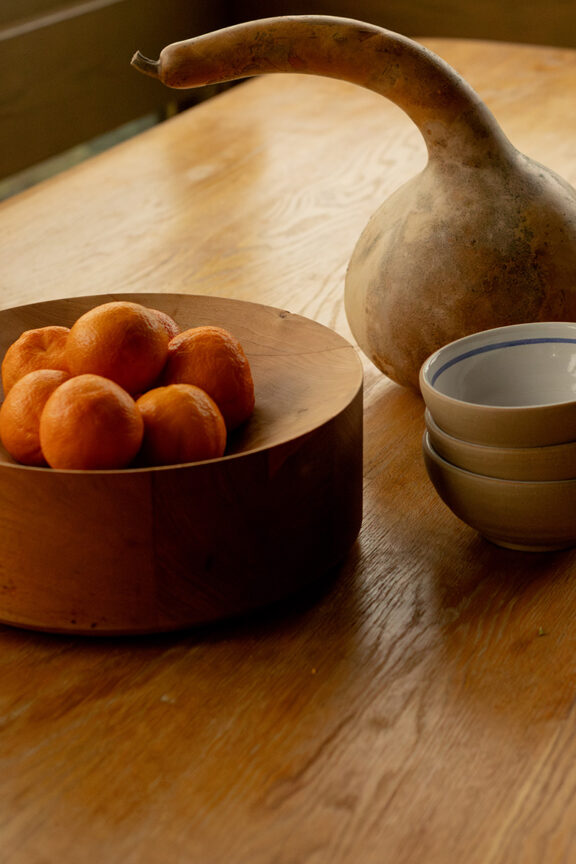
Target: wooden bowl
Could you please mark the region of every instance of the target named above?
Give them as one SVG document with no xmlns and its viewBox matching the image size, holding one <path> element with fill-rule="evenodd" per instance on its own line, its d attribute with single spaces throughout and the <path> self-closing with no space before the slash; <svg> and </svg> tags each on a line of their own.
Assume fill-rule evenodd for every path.
<svg viewBox="0 0 576 864">
<path fill-rule="evenodd" d="M 204 324 L 223 325 L 239 338 L 252 366 L 257 404 L 252 418 L 231 437 L 224 458 L 198 463 L 107 471 L 64 471 L 18 465 L 2 450 L 0 454 L 0 547 L 3 551 L 0 584 L 0 622 L 45 631 L 91 634 L 130 634 L 168 631 L 233 616 L 278 600 L 320 579 L 345 556 L 358 534 L 362 513 L 362 366 L 354 348 L 339 335 L 318 323 L 282 310 L 246 302 L 213 297 L 163 294 L 98 295 L 45 302 L 0 311 L 0 357 L 23 330 L 53 324 L 71 325 L 78 316 L 95 305 L 117 299 L 131 300 L 166 311 L 184 328 Z"/>
</svg>

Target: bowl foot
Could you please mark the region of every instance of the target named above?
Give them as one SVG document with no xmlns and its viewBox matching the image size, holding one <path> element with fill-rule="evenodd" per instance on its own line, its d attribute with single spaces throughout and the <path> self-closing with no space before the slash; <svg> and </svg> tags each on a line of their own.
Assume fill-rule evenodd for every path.
<svg viewBox="0 0 576 864">
<path fill-rule="evenodd" d="M 503 548 L 516 551 L 533 552 L 547 552 L 558 551 L 570 548 L 575 545 L 574 541 L 558 544 L 530 544 L 518 543 L 486 535 L 482 535 L 487 540 L 493 544 Z"/>
</svg>

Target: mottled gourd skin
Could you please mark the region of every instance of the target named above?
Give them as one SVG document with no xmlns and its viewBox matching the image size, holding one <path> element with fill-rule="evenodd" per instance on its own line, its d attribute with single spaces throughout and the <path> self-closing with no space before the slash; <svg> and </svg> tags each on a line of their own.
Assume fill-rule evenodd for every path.
<svg viewBox="0 0 576 864">
<path fill-rule="evenodd" d="M 345 289 L 345 309 L 353 333 L 363 351 L 381 371 L 402 385 L 418 388 L 418 372 L 424 359 L 441 345 L 475 331 L 516 323 L 541 320 L 576 320 L 576 191 L 552 172 L 518 152 L 507 139 L 490 111 L 464 79 L 439 57 L 409 38 L 367 23 L 329 16 L 282 16 L 237 25 L 164 47 L 157 62 L 135 54 L 132 65 L 172 87 L 185 88 L 274 72 L 296 72 L 339 78 L 380 93 L 403 109 L 420 130 L 428 150 L 427 167 L 395 193 L 376 211 L 360 238 L 348 266 Z"/>
<path fill-rule="evenodd" d="M 430 162 L 422 173 L 397 190 L 370 219 L 355 248 L 346 275 L 345 306 L 350 327 L 362 350 L 381 371 L 402 385 L 418 388 L 418 371 L 425 358 L 442 345 L 475 331 L 527 321 L 576 320 L 576 191 L 554 173 L 516 152 L 513 171 L 443 166 Z"/>
</svg>

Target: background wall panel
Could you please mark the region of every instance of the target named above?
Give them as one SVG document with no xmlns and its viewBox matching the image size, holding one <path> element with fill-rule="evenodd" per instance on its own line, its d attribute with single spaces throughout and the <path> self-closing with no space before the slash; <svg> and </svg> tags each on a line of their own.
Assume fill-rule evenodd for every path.
<svg viewBox="0 0 576 864">
<path fill-rule="evenodd" d="M 281 14 L 332 14 L 368 21 L 410 36 L 440 36 L 477 38 L 576 47 L 576 0 L 472 0 L 353 0 L 262 0 L 234 0 L 232 14 L 236 21 Z"/>
<path fill-rule="evenodd" d="M 190 99 L 190 94 L 169 91 L 158 83 L 139 74 L 128 65 L 136 48 L 155 57 L 166 43 L 221 26 L 223 11 L 219 0 L 204 4 L 181 0 L 95 0 L 83 3 L 55 3 L 51 0 L 8 0 L 8 6 L 3 7 L 4 26 L 0 28 L 0 52 L 3 60 L 0 81 L 0 179 L 131 120 L 157 110 L 177 99 Z M 43 13 L 37 17 L 28 14 L 32 8 Z"/>
</svg>

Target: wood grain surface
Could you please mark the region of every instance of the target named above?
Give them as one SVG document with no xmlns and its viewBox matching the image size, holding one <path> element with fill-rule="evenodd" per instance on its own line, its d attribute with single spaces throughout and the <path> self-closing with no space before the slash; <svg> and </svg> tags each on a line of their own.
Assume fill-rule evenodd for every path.
<svg viewBox="0 0 576 864">
<path fill-rule="evenodd" d="M 421 864 L 565 864 L 576 857 L 575 742 L 576 553 L 530 554 L 502 550 L 482 540 L 443 506 L 426 478 L 420 451 L 424 408 L 419 397 L 391 383 L 365 361 L 364 432 L 364 521 L 358 541 L 342 566 L 318 589 L 257 615 L 176 635 L 98 641 L 0 628 L 0 849 L 8 864 L 120 862 L 124 864 Z M 341 300 L 347 258 L 368 218 L 383 198 L 424 164 L 425 148 L 414 126 L 399 110 L 374 94 L 335 81 L 274 75 L 241 85 L 124 145 L 17 197 L 0 207 L 0 278 L 2 307 L 72 295 L 140 291 L 206 294 L 252 300 L 308 316 L 349 337 Z M 487 102 L 518 147 L 576 183 L 575 53 L 567 50 L 432 39 L 427 44 L 460 70 Z M 0 558 L 0 590 L 9 591 L 10 576 Z"/>
</svg>

